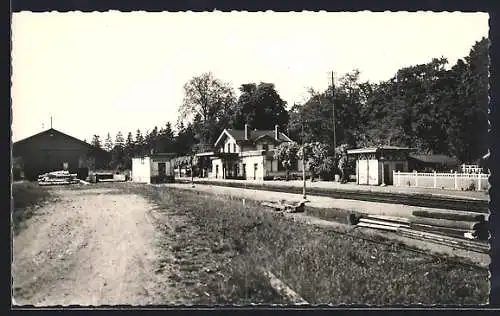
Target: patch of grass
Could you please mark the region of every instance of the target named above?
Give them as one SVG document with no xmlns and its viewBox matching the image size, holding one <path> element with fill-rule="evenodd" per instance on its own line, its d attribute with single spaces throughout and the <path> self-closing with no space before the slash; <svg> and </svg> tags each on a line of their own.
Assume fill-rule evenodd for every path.
<svg viewBox="0 0 500 316">
<path fill-rule="evenodd" d="M 232 200 L 218 196 L 170 188 L 148 188 L 138 190 L 152 198 L 166 210 L 174 210 L 185 217 L 187 226 L 184 230 L 175 232 L 180 247 L 195 246 L 199 248 L 197 260 L 205 266 L 214 264 L 213 270 L 221 274 L 190 271 L 192 277 L 205 285 L 199 289 L 200 302 L 242 304 L 251 303 L 282 303 L 286 301 L 272 290 L 267 279 L 261 274 L 261 269 L 268 269 L 311 304 L 364 304 L 377 305 L 400 304 L 481 304 L 486 302 L 488 295 L 488 270 L 458 264 L 402 249 L 395 245 L 384 245 L 359 238 L 336 233 L 330 229 L 315 227 L 293 221 L 276 213 L 267 211 L 251 203 L 242 204 L 241 200 Z M 339 218 L 347 219 L 343 213 Z M 330 218 L 338 215 L 327 214 Z"/>
<path fill-rule="evenodd" d="M 23 222 L 28 219 L 33 215 L 33 207 L 38 204 L 46 200 L 50 197 L 50 193 L 46 188 L 40 187 L 37 183 L 27 182 L 20 182 L 18 183 L 13 183 L 12 188 L 13 208 L 12 212 L 13 228 L 15 233 L 18 233 L 23 226 Z"/>
</svg>

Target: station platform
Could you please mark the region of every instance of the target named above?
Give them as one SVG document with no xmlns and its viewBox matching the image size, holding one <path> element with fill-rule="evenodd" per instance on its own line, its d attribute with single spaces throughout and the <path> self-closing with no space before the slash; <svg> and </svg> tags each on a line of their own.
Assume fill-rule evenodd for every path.
<svg viewBox="0 0 500 316">
<path fill-rule="evenodd" d="M 390 185 L 384 186 L 358 185 L 354 183 L 348 183 L 342 184 L 338 182 L 326 181 L 316 181 L 312 182 L 308 180 L 306 183 L 306 192 L 308 187 L 309 188 L 331 189 L 337 191 L 345 190 L 348 191 L 354 191 L 377 192 L 398 194 L 413 194 L 418 195 L 423 194 L 441 197 L 456 198 L 460 198 L 470 200 L 474 200 L 489 201 L 489 195 L 488 191 L 467 191 L 451 190 L 432 188 L 412 187 L 396 186 Z M 195 182 L 201 181 L 206 182 L 213 182 L 215 186 L 217 182 L 247 184 L 271 186 L 278 186 L 303 187 L 303 181 L 299 180 L 281 181 L 267 180 L 269 181 L 247 180 L 220 179 L 200 178 L 194 178 Z M 180 178 L 175 180 L 190 181 L 192 178 Z"/>
</svg>

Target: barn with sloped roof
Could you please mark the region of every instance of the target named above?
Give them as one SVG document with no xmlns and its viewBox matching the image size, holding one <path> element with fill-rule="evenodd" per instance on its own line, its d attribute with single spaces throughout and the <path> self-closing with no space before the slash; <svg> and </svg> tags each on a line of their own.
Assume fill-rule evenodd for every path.
<svg viewBox="0 0 500 316">
<path fill-rule="evenodd" d="M 111 154 L 104 150 L 55 129 L 51 128 L 14 143 L 12 150 L 12 155 L 16 164 L 14 170 L 14 179 L 19 178 L 21 172 L 24 173 L 24 177 L 29 180 L 35 180 L 39 174 L 59 170 L 67 170 L 73 173 L 77 173 L 80 178 L 85 178 L 89 170 L 100 169 L 106 169 L 111 159 Z"/>
</svg>

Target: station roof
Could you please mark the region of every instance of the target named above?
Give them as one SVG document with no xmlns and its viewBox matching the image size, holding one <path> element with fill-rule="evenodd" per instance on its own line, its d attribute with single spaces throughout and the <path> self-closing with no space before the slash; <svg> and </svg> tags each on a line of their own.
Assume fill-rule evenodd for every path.
<svg viewBox="0 0 500 316">
<path fill-rule="evenodd" d="M 409 157 L 415 160 L 425 163 L 435 164 L 454 165 L 458 165 L 459 163 L 457 159 L 444 155 L 439 154 L 436 154 L 432 155 L 410 155 Z"/>
<path fill-rule="evenodd" d="M 145 157 L 154 158 L 173 158 L 177 156 L 177 154 L 175 153 L 154 153 L 152 154 L 140 155 L 133 157 L 136 158 L 147 158 Z"/>
<path fill-rule="evenodd" d="M 371 153 L 375 153 L 383 151 L 398 151 L 409 152 L 414 150 L 414 148 L 403 147 L 389 146 L 380 146 L 378 147 L 370 147 L 354 149 L 347 150 L 348 155 L 349 154 L 358 154 Z"/>
</svg>

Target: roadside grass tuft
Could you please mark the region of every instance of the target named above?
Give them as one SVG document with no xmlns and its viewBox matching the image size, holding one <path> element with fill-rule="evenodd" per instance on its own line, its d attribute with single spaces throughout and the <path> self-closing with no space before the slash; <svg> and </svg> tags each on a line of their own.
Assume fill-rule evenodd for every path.
<svg viewBox="0 0 500 316">
<path fill-rule="evenodd" d="M 243 204 L 241 200 L 166 187 L 145 187 L 133 186 L 132 190 L 151 198 L 162 207 L 167 214 L 176 214 L 186 219 L 185 228 L 172 231 L 181 255 L 186 257 L 186 247 L 197 247 L 197 261 L 205 267 L 210 266 L 213 271 L 209 273 L 202 271 L 189 271 L 192 280 L 198 280 L 205 286 L 198 290 L 199 302 L 211 304 L 287 303 L 286 299 L 274 292 L 262 271 L 268 269 L 311 304 L 362 304 L 377 305 L 400 304 L 486 304 L 489 289 L 487 269 L 466 266 L 403 249 L 394 244 L 386 245 L 337 233 L 330 229 L 316 227 L 294 221 L 277 213 L 267 211 L 251 202 Z"/>
<path fill-rule="evenodd" d="M 12 183 L 12 199 L 13 203 L 12 212 L 12 223 L 14 231 L 17 234 L 23 227 L 23 222 L 33 216 L 34 212 L 33 207 L 46 200 L 50 197 L 50 193 L 46 188 L 40 187 L 37 183 L 27 182 Z"/>
</svg>

